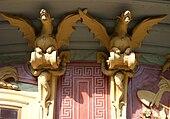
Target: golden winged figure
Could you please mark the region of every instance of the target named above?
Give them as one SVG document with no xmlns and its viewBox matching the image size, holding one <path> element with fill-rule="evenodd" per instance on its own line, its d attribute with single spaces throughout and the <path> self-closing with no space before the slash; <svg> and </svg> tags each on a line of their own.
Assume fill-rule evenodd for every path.
<svg viewBox="0 0 170 119">
<path fill-rule="evenodd" d="M 75 31 L 73 27 L 76 22 L 80 19 L 78 14 L 73 14 L 66 16 L 58 26 L 57 32 L 56 35 L 53 33 L 53 26 L 52 22 L 53 18 L 52 19 L 50 15 L 45 9 L 41 9 L 40 12 L 40 20 L 42 24 L 42 28 L 40 34 L 39 34 L 36 36 L 34 27 L 25 19 L 20 17 L 10 15 L 6 13 L 0 12 L 0 15 L 12 25 L 20 28 L 18 29 L 23 33 L 24 37 L 28 42 L 29 46 L 33 48 L 39 47 L 41 49 L 36 49 L 41 51 L 38 52 L 53 52 L 51 51 L 55 49 L 57 50 L 63 45 L 68 45 L 69 43 L 69 38 L 72 32 L 73 33 Z M 48 46 L 54 46 L 52 47 L 48 48 L 50 47 Z"/>
<path fill-rule="evenodd" d="M 79 9 L 79 13 L 83 23 L 87 25 L 92 33 L 94 34 L 95 38 L 100 40 L 101 44 L 105 46 L 106 47 L 108 51 L 112 51 L 118 54 L 123 53 L 129 54 L 132 50 L 133 52 L 135 48 L 140 48 L 141 46 L 141 44 L 150 29 L 156 24 L 165 18 L 166 15 L 163 15 L 154 17 L 150 17 L 143 20 L 143 21 L 136 25 L 131 34 L 128 33 L 128 25 L 132 19 L 132 15 L 130 11 L 128 10 L 127 10 L 117 17 L 118 18 L 116 24 L 114 28 L 114 32 L 110 37 L 108 34 L 105 27 L 98 21 L 87 14 L 86 14 L 80 10 Z"/>
<path fill-rule="evenodd" d="M 61 64 L 61 58 L 58 52 L 58 48 L 59 49 L 64 45 L 68 45 L 69 43 L 69 38 L 74 31 L 75 31 L 74 27 L 73 27 L 78 20 L 80 20 L 80 17 L 78 13 L 74 14 L 70 14 L 63 19 L 59 24 L 57 29 L 57 33 L 55 34 L 53 30 L 53 17 L 52 19 L 50 15 L 45 9 L 41 9 L 40 11 L 39 20 L 40 20 L 42 25 L 41 30 L 41 31 L 37 36 L 35 32 L 36 29 L 25 19 L 20 17 L 9 15 L 10 14 L 0 12 L 0 15 L 12 25 L 18 27 L 21 32 L 23 33 L 24 39 L 26 39 L 27 40 L 30 47 L 34 48 L 34 52 L 31 53 L 31 57 L 30 61 L 32 68 L 38 70 L 46 68 L 47 69 L 58 69 L 60 64 Z"/>
</svg>

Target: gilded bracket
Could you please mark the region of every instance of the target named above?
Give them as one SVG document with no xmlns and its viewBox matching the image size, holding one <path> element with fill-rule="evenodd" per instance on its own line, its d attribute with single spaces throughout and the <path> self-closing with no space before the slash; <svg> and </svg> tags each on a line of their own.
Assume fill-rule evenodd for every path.
<svg viewBox="0 0 170 119">
<path fill-rule="evenodd" d="M 127 100 L 127 93 L 128 79 L 132 77 L 133 75 L 133 70 L 132 70 L 126 65 L 127 64 L 123 65 L 124 59 L 123 54 L 120 58 L 112 60 L 114 59 L 111 57 L 107 60 L 107 64 L 109 65 L 106 66 L 106 60 L 107 56 L 106 54 L 102 52 L 98 52 L 97 55 L 97 63 L 101 63 L 101 69 L 104 75 L 109 76 L 110 86 L 110 93 L 111 107 L 112 113 L 111 117 L 114 119 L 126 118 L 126 114 Z M 118 65 L 114 65 L 114 63 L 111 67 L 109 64 L 113 62 Z M 126 63 L 128 64 L 127 60 L 126 58 Z M 112 67 L 115 66 L 116 68 Z M 120 67 L 121 64 L 122 67 Z M 109 60 L 112 59 L 111 61 Z M 119 68 L 118 66 L 119 65 Z"/>
<path fill-rule="evenodd" d="M 39 13 L 39 20 L 41 21 L 42 27 L 41 32 L 37 35 L 35 32 L 35 28 L 26 20 L 24 18 L 18 17 L 4 13 L 0 12 L 0 15 L 12 25 L 15 26 L 19 27 L 19 31 L 23 32 L 24 38 L 25 39 L 27 40 L 30 47 L 34 48 L 34 50 L 31 54 L 30 62 L 32 67 L 31 66 L 32 73 L 33 75 L 38 77 L 38 88 L 40 96 L 39 97 L 40 104 L 42 108 L 42 113 L 40 113 L 40 117 L 44 119 L 50 119 L 54 118 L 53 114 L 54 109 L 54 105 L 56 85 L 56 81 L 58 77 L 59 76 L 64 75 L 66 69 L 66 65 L 70 60 L 70 55 L 69 51 L 61 51 L 61 47 L 64 45 L 69 45 L 69 38 L 74 31 L 75 31 L 74 27 L 73 27 L 78 20 L 80 20 L 80 17 L 78 13 L 72 14 L 70 14 L 63 19 L 60 23 L 57 28 L 57 33 L 55 34 L 53 30 L 53 26 L 52 22 L 55 18 L 51 18 L 50 14 L 44 9 L 41 9 Z M 85 12 L 84 10 L 83 13 Z"/>
<path fill-rule="evenodd" d="M 56 92 L 54 90 L 57 88 L 51 88 L 51 86 L 53 82 L 52 80 L 57 80 L 58 75 L 59 76 L 64 75 L 64 74 L 66 70 L 66 63 L 69 63 L 70 56 L 70 52 L 68 51 L 64 51 L 59 54 L 59 56 L 56 55 L 56 51 L 54 51 L 50 54 L 46 53 L 45 52 L 44 57 L 40 58 L 35 55 L 37 53 L 33 52 L 32 53 L 30 62 L 32 65 L 32 67 L 35 67 L 37 68 L 35 69 L 32 68 L 32 73 L 33 75 L 38 77 L 38 89 L 40 93 L 40 97 L 39 101 L 43 111 L 43 119 L 46 119 L 48 115 L 49 111 L 49 107 L 51 104 L 51 96 L 52 92 Z M 50 64 L 53 62 L 52 64 L 57 65 L 57 68 L 54 68 L 54 66 Z M 54 61 L 49 59 L 55 59 L 53 60 L 57 62 L 54 62 Z M 39 65 L 36 64 L 37 61 Z M 39 66 L 41 67 L 43 68 L 39 68 Z M 49 54 L 49 57 L 45 57 L 48 56 Z M 44 67 L 42 66 L 43 64 L 44 66 Z M 51 61 L 49 62 L 47 61 Z M 51 66 L 51 68 L 49 67 Z M 55 76 L 56 78 L 54 78 Z"/>
<path fill-rule="evenodd" d="M 97 56 L 97 62 L 102 64 L 101 65 L 101 69 L 102 71 L 105 75 L 110 77 L 110 93 L 112 108 L 112 113 L 111 117 L 114 119 L 126 119 L 127 88 L 128 82 L 128 78 L 132 77 L 133 75 L 133 71 L 137 64 L 136 56 L 134 52 L 133 52 L 135 48 L 140 48 L 141 44 L 145 37 L 148 33 L 148 30 L 152 28 L 151 27 L 159 22 L 165 18 L 165 15 L 151 18 L 144 19 L 142 22 L 135 26 L 135 27 L 132 32 L 132 34 L 128 34 L 128 25 L 132 19 L 132 15 L 130 11 L 128 9 L 119 16 L 117 16 L 117 21 L 114 28 L 114 32 L 110 37 L 107 31 L 105 26 L 96 19 L 95 19 L 91 16 L 87 14 L 87 9 L 86 12 L 79 10 L 79 14 L 81 18 L 83 23 L 87 26 L 94 35 L 94 38 L 98 39 L 100 42 L 100 44 L 106 48 L 110 54 L 110 57 L 109 57 L 103 53 L 98 53 Z M 105 66 L 106 61 L 107 62 L 107 66 Z"/>
<path fill-rule="evenodd" d="M 51 19 L 49 13 L 45 12 L 47 11 L 43 9 L 40 12 L 40 16 L 42 23 L 43 27 L 40 35 L 35 41 L 35 45 L 34 52 L 31 53 L 31 57 L 30 61 L 32 68 L 32 73 L 33 75 L 38 77 L 38 88 L 40 95 L 39 101 L 42 108 L 42 118 L 45 119 L 50 118 L 48 119 L 53 118 L 54 108 L 55 92 L 56 88 L 56 84 L 58 77 L 64 75 L 64 74 L 66 70 L 66 63 L 70 63 L 70 52 L 68 51 L 63 51 L 59 52 L 60 47 L 63 45 L 68 45 L 69 41 L 68 42 L 68 38 L 74 30 L 72 27 L 74 24 L 79 18 L 77 14 L 70 16 L 72 15 L 67 16 L 60 24 L 58 28 L 58 33 L 56 34 L 56 38 L 55 38 L 51 35 L 52 33 L 52 26 Z M 70 30 L 68 24 L 72 24 Z M 45 17 L 47 17 L 45 21 L 44 20 Z M 69 28 L 65 28 L 65 24 L 67 27 Z"/>
</svg>

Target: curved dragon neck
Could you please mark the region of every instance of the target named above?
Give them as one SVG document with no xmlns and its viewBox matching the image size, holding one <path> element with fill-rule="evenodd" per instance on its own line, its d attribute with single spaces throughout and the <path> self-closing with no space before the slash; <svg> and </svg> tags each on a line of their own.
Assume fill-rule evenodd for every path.
<svg viewBox="0 0 170 119">
<path fill-rule="evenodd" d="M 49 21 L 42 22 L 42 26 L 41 35 L 51 35 L 53 31 L 53 27 L 52 22 L 51 20 L 47 20 Z"/>
<path fill-rule="evenodd" d="M 118 36 L 122 37 L 128 34 L 127 33 L 128 24 L 126 24 L 120 21 L 118 21 L 115 27 L 115 34 Z"/>
</svg>

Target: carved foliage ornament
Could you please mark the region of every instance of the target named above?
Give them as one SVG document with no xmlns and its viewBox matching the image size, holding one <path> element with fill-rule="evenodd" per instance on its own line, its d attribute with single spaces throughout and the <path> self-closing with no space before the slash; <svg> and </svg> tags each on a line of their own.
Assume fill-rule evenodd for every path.
<svg viewBox="0 0 170 119">
<path fill-rule="evenodd" d="M 124 12 L 119 16 L 117 17 L 117 21 L 114 28 L 114 32 L 110 37 L 108 34 L 105 27 L 98 21 L 86 13 L 80 10 L 79 9 L 79 13 L 83 23 L 88 26 L 90 30 L 94 35 L 95 39 L 101 40 L 100 41 L 100 43 L 105 46 L 110 53 L 110 57 L 108 57 L 105 53 L 99 52 L 97 55 L 97 62 L 102 64 L 101 65 L 101 69 L 104 74 L 110 77 L 110 94 L 112 106 L 112 118 L 117 118 L 117 119 L 121 118 L 125 119 L 126 117 L 126 112 L 127 92 L 128 78 L 132 77 L 133 75 L 133 71 L 135 67 L 137 64 L 136 56 L 134 52 L 133 52 L 135 48 L 139 48 L 141 47 L 141 43 L 144 39 L 147 34 L 148 34 L 148 30 L 152 28 L 152 26 L 156 24 L 165 18 L 166 15 L 151 17 L 144 19 L 143 21 L 136 25 L 131 34 L 128 33 L 128 25 L 132 19 L 132 15 L 130 11 L 128 10 Z M 107 66 L 105 66 L 106 61 L 107 62 Z"/>
</svg>

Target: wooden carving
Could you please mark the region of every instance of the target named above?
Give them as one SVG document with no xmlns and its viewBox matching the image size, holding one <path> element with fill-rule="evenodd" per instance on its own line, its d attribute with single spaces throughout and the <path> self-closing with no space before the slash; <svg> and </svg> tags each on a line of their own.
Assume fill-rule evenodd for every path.
<svg viewBox="0 0 170 119">
<path fill-rule="evenodd" d="M 100 63 L 101 63 L 101 69 L 102 71 L 105 75 L 110 77 L 110 93 L 111 107 L 111 118 L 114 119 L 118 119 L 123 118 L 121 119 L 126 119 L 126 115 L 127 99 L 127 93 L 128 79 L 132 77 L 133 77 L 133 72 L 129 70 L 124 70 L 122 67 L 114 69 L 108 69 L 106 65 L 105 66 L 106 59 L 107 58 L 103 56 L 107 56 L 102 52 L 98 52 L 97 57 L 97 62 Z"/>
<path fill-rule="evenodd" d="M 140 48 L 141 44 L 145 37 L 148 33 L 148 30 L 152 28 L 152 26 L 156 24 L 165 18 L 165 15 L 161 16 L 147 18 L 145 19 L 141 22 L 133 29 L 132 34 L 128 34 L 128 25 L 132 19 L 132 15 L 130 11 L 128 10 L 124 12 L 119 16 L 116 18 L 118 18 L 116 24 L 114 28 L 114 32 L 110 37 L 108 34 L 105 27 L 99 22 L 95 19 L 90 16 L 86 13 L 80 10 L 79 9 L 79 14 L 84 24 L 87 25 L 90 30 L 94 35 L 94 38 L 100 40 L 100 43 L 105 46 L 110 53 L 110 57 L 101 52 L 97 54 L 97 62 L 101 64 L 101 68 L 103 73 L 108 76 L 110 77 L 110 86 L 111 84 L 110 93 L 111 99 L 113 106 L 111 106 L 112 108 L 113 113 L 112 118 L 115 119 L 126 118 L 126 109 L 127 93 L 127 89 L 128 79 L 132 77 L 133 75 L 133 71 L 135 67 L 137 64 L 136 56 L 134 52 L 135 47 L 136 48 Z M 105 65 L 107 59 L 107 68 Z"/>
<path fill-rule="evenodd" d="M 72 32 L 74 32 L 74 28 L 73 27 L 76 22 L 80 19 L 79 16 L 79 15 L 74 14 L 66 16 L 64 20 L 60 23 L 58 27 L 58 31 L 56 35 L 53 34 L 53 27 L 52 22 L 53 18 L 51 18 L 49 13 L 44 9 L 43 8 L 40 12 L 40 18 L 42 25 L 41 33 L 36 36 L 34 27 L 26 20 L 20 17 L 13 16 L 6 13 L 1 12 L 0 15 L 12 25 L 15 26 L 19 27 L 19 30 L 23 33 L 24 37 L 28 42 L 29 46 L 34 48 L 36 47 L 40 47 L 43 51 L 44 52 L 46 51 L 49 45 L 51 45 L 55 48 L 58 49 L 63 45 L 68 45 L 69 41 L 69 38 Z M 44 45 L 41 44 L 45 43 L 44 44 Z M 53 49 L 52 47 L 51 49 Z M 47 39 L 49 40 L 46 40 Z"/>
<path fill-rule="evenodd" d="M 129 51 L 134 51 L 135 48 L 139 48 L 141 47 L 141 43 L 144 39 L 147 34 L 148 34 L 148 30 L 152 28 L 152 26 L 156 24 L 165 18 L 166 15 L 159 16 L 155 17 L 152 17 L 145 19 L 137 25 L 136 26 L 133 30 L 131 35 L 129 34 L 128 33 L 128 25 L 132 19 L 132 16 L 130 11 L 128 10 L 124 12 L 119 16 L 118 17 L 117 22 L 114 29 L 115 29 L 113 34 L 110 37 L 108 34 L 105 27 L 99 22 L 95 19 L 80 10 L 79 11 L 80 17 L 82 18 L 82 22 L 87 25 L 92 33 L 94 33 L 94 37 L 97 39 L 99 39 L 102 44 L 108 49 L 108 51 L 112 50 L 116 53 L 125 53 L 129 54 Z"/>
<path fill-rule="evenodd" d="M 13 80 L 17 82 L 19 80 L 18 77 L 18 73 L 16 69 L 12 67 L 8 66 L 6 66 L 1 68 L 0 69 L 0 88 L 2 88 L 14 90 L 20 90 L 18 86 L 7 82 L 4 80 L 12 79 L 10 78 L 15 79 Z"/>
<path fill-rule="evenodd" d="M 69 51 L 65 51 L 59 52 L 59 49 L 64 45 L 69 45 L 69 39 L 70 35 L 76 30 L 73 27 L 74 25 L 80 18 L 78 14 L 71 14 L 67 16 L 62 20 L 58 26 L 56 36 L 53 32 L 53 26 L 52 22 L 53 18 L 52 19 L 50 15 L 45 9 L 41 9 L 40 14 L 40 20 L 42 24 L 42 28 L 40 33 L 37 35 L 35 34 L 35 30 L 30 23 L 26 20 L 20 17 L 11 16 L 11 15 L 4 13 L 0 13 L 0 15 L 4 17 L 11 25 L 19 27 L 19 31 L 23 32 L 24 38 L 25 39 L 27 40 L 30 47 L 34 48 L 34 50 L 31 54 L 31 58 L 30 61 L 32 68 L 32 73 L 34 76 L 38 76 L 38 86 L 40 94 L 40 105 L 42 106 L 43 114 L 43 119 L 47 119 L 49 112 L 49 107 L 51 103 L 50 100 L 51 94 L 51 79 L 55 79 L 55 77 L 63 75 L 65 72 L 66 67 L 66 63 L 69 62 Z"/>
<path fill-rule="evenodd" d="M 114 63 L 119 64 L 126 66 L 131 69 L 133 69 L 136 63 L 133 58 L 134 58 L 134 54 L 131 52 L 136 48 L 140 48 L 141 46 L 141 44 L 145 37 L 148 33 L 149 29 L 151 29 L 153 25 L 155 25 L 166 17 L 166 15 L 159 16 L 155 17 L 150 17 L 145 19 L 141 22 L 133 29 L 132 34 L 129 34 L 128 31 L 128 25 L 132 19 L 132 16 L 130 11 L 128 10 L 124 12 L 119 16 L 116 18 L 118 18 L 116 24 L 114 28 L 114 32 L 110 37 L 108 34 L 105 27 L 99 22 L 98 21 L 87 14 L 86 13 L 79 10 L 80 17 L 82 18 L 82 22 L 88 26 L 90 30 L 94 35 L 94 38 L 99 39 L 101 44 L 102 44 L 106 47 L 109 52 L 114 52 L 110 55 L 115 59 L 114 62 Z M 127 61 L 124 61 L 124 54 L 127 58 L 127 54 L 129 56 L 128 58 L 131 63 L 127 64 L 126 62 L 125 64 L 123 63 Z M 115 66 L 110 66 L 111 69 L 113 69 L 118 65 L 113 65 Z M 111 64 L 113 63 L 108 63 Z M 119 65 L 117 66 L 120 67 Z"/>
</svg>

